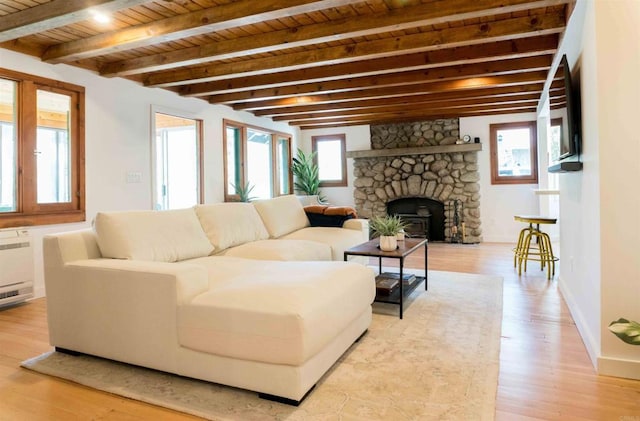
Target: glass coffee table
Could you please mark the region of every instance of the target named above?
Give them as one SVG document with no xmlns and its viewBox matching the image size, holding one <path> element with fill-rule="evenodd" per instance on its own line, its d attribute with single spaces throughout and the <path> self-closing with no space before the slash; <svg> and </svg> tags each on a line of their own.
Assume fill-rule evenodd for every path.
<svg viewBox="0 0 640 421">
<path fill-rule="evenodd" d="M 398 282 L 396 288 L 391 288 L 387 291 L 383 291 L 378 288 L 376 293 L 375 302 L 389 303 L 399 305 L 399 318 L 403 319 L 404 301 L 416 288 L 424 280 L 425 290 L 428 290 L 428 243 L 427 239 L 421 238 L 406 238 L 402 241 L 398 241 L 398 248 L 394 251 L 387 252 L 379 249 L 379 239 L 374 239 L 353 247 L 344 252 L 344 260 L 347 261 L 349 256 L 355 256 L 378 257 L 378 275 L 376 279 L 378 286 L 384 275 L 385 280 L 397 278 Z M 404 258 L 422 248 L 424 249 L 424 276 L 417 276 L 407 279 L 407 275 L 403 273 L 404 269 Z M 395 274 L 383 274 L 382 269 L 382 258 L 399 259 L 399 273 Z M 398 281 L 403 278 L 403 282 Z"/>
</svg>

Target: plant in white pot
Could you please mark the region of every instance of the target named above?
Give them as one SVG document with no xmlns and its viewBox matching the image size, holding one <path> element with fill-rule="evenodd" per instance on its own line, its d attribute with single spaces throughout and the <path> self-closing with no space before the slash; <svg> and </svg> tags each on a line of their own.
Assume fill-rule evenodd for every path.
<svg viewBox="0 0 640 421">
<path fill-rule="evenodd" d="M 374 217 L 369 220 L 369 224 L 371 229 L 374 234 L 379 236 L 380 239 L 379 246 L 382 251 L 394 251 L 397 247 L 397 234 L 401 232 L 409 225 L 403 221 L 399 216 L 394 215 L 392 216 L 380 216 Z"/>
</svg>

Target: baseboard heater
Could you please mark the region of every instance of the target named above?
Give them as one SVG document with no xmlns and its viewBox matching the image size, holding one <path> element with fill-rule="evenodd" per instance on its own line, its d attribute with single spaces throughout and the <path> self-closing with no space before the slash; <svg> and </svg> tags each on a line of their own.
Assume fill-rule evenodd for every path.
<svg viewBox="0 0 640 421">
<path fill-rule="evenodd" d="M 17 303 L 28 299 L 34 296 L 34 279 L 33 256 L 32 241 L 29 231 L 25 229 L 8 229 L 6 230 L 0 230 L 0 307 Z"/>
</svg>

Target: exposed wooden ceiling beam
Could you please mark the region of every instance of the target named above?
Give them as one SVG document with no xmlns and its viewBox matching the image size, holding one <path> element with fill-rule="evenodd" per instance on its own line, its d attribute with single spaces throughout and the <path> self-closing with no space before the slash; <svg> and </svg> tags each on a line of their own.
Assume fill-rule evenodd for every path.
<svg viewBox="0 0 640 421">
<path fill-rule="evenodd" d="M 484 104 L 480 103 L 463 106 L 443 106 L 438 108 L 424 107 L 416 107 L 410 110 L 400 107 L 393 107 L 386 109 L 359 109 L 348 112 L 341 112 L 309 115 L 305 117 L 301 116 L 287 120 L 290 125 L 309 124 L 313 121 L 324 122 L 335 122 L 341 120 L 349 121 L 349 119 L 368 118 L 374 117 L 380 115 L 387 115 L 399 113 L 405 113 L 427 115 L 454 114 L 461 113 L 467 114 L 475 112 L 482 112 L 490 110 L 520 109 L 525 108 L 535 108 L 538 103 L 538 98 L 525 101 L 516 101 L 501 103 Z M 285 118 L 279 121 L 287 121 Z M 434 110 L 438 110 L 434 114 Z"/>
<path fill-rule="evenodd" d="M 484 44 L 481 49 L 477 45 L 443 49 L 393 57 L 387 57 L 371 60 L 365 63 L 359 62 L 353 62 L 323 66 L 311 67 L 305 69 L 222 80 L 181 86 L 178 92 L 184 96 L 204 96 L 219 93 L 235 92 L 250 89 L 266 88 L 296 84 L 302 82 L 318 82 L 401 71 L 407 71 L 488 61 L 495 60 L 503 60 L 555 53 L 558 45 L 558 33 L 545 36 L 503 41 Z"/>
<path fill-rule="evenodd" d="M 358 99 L 389 98 L 440 92 L 457 91 L 468 89 L 491 88 L 505 86 L 513 86 L 515 91 L 522 85 L 544 83 L 547 75 L 546 71 L 531 72 L 497 76 L 492 76 L 473 79 L 465 79 L 400 86 L 369 89 L 364 91 L 348 91 L 308 96 L 304 98 L 306 104 L 321 103 L 333 103 Z M 234 109 L 251 111 L 265 108 L 295 106 L 301 105 L 301 99 L 296 97 L 269 100 L 240 102 L 231 104 Z"/>
<path fill-rule="evenodd" d="M 340 117 L 324 119 L 320 119 L 300 120 L 295 122 L 295 125 L 304 126 L 308 126 L 313 125 L 318 127 L 325 126 L 331 127 L 348 123 L 370 124 L 374 121 L 380 122 L 393 121 L 416 119 L 430 119 L 455 117 L 474 116 L 483 113 L 497 114 L 501 111 L 508 111 L 509 113 L 534 112 L 536 107 L 525 104 L 521 106 L 497 107 L 490 107 L 478 106 L 452 110 L 438 110 L 434 111 L 426 110 L 414 110 L 399 112 L 384 113 L 347 117 Z"/>
<path fill-rule="evenodd" d="M 497 21 L 395 37 L 365 41 L 358 43 L 291 53 L 230 63 L 217 63 L 207 66 L 152 73 L 145 80 L 145 86 L 164 87 L 236 77 L 299 69 L 306 67 L 380 58 L 468 45 L 474 45 L 528 37 L 534 35 L 544 35 L 562 32 L 565 24 L 564 16 L 556 14 L 544 14 L 533 16 L 519 17 Z"/>
<path fill-rule="evenodd" d="M 0 22 L 0 43 L 19 38 L 86 20 L 92 17 L 92 12 L 99 11 L 105 13 L 109 13 L 119 10 L 136 6 L 151 1 L 149 0 L 54 0 L 49 2 L 1 17 Z"/>
<path fill-rule="evenodd" d="M 372 125 L 405 122 L 413 122 L 431 119 L 444 118 L 467 117 L 490 116 L 518 113 L 536 112 L 536 108 L 513 110 L 509 109 L 503 110 L 480 111 L 468 114 L 461 114 L 457 113 L 453 114 L 431 115 L 411 115 L 400 117 L 396 117 L 391 119 L 387 117 L 383 118 L 379 118 L 370 117 L 366 119 L 358 121 L 350 121 L 327 123 L 311 123 L 299 126 L 300 130 L 307 130 L 356 126 L 364 125 L 368 124 Z"/>
<path fill-rule="evenodd" d="M 273 117 L 287 114 L 291 115 L 314 112 L 321 112 L 330 110 L 337 111 L 363 107 L 382 107 L 392 105 L 401 105 L 411 107 L 415 103 L 443 102 L 456 100 L 461 101 L 481 101 L 491 97 L 504 98 L 512 96 L 527 95 L 533 95 L 539 98 L 544 84 L 529 84 L 518 88 L 515 92 L 512 86 L 493 88 L 469 89 L 462 91 L 441 92 L 437 93 L 387 98 L 379 98 L 338 102 L 333 104 L 317 104 L 283 107 L 278 107 L 262 109 L 253 111 L 253 114 L 260 116 Z"/>
<path fill-rule="evenodd" d="M 388 86 L 395 86 L 416 84 L 439 80 L 457 79 L 469 77 L 480 77 L 511 73 L 518 73 L 549 69 L 552 61 L 552 55 L 517 59 L 494 61 L 465 65 L 442 67 L 424 70 L 416 70 L 407 72 L 389 73 L 381 75 L 367 76 L 323 82 L 293 85 L 280 87 L 238 92 L 209 96 L 209 101 L 220 103 L 229 103 L 246 100 L 264 99 L 312 94 L 316 95 L 324 93 L 378 88 Z"/>
<path fill-rule="evenodd" d="M 344 109 L 335 109 L 328 107 L 321 111 L 306 113 L 285 114 L 272 117 L 274 121 L 292 121 L 308 119 L 332 117 L 382 113 L 405 111 L 410 107 L 412 109 L 450 109 L 467 107 L 472 106 L 496 106 L 521 105 L 526 102 L 529 105 L 535 107 L 541 96 L 537 93 L 529 94 L 508 95 L 485 97 L 481 99 L 475 98 L 461 100 L 455 99 L 440 101 L 418 101 L 407 104 L 391 105 L 379 104 L 375 106 Z"/>
<path fill-rule="evenodd" d="M 185 66 L 199 65 L 209 62 L 333 41 L 449 22 L 480 18 L 499 14 L 516 12 L 533 8 L 541 8 L 565 3 L 570 0 L 545 0 L 532 2 L 528 0 L 479 0 L 472 2 L 465 0 L 449 0 L 436 7 L 432 4 L 422 4 L 410 7 L 396 9 L 372 15 L 366 15 L 355 18 L 350 17 L 333 21 L 319 23 L 265 33 L 258 37 L 248 36 L 237 39 L 226 40 L 184 49 L 136 58 L 116 61 L 105 64 L 99 72 L 104 76 L 124 76 Z"/>
<path fill-rule="evenodd" d="M 277 0 L 243 0 L 168 18 L 145 24 L 139 25 L 51 46 L 43 55 L 42 60 L 51 63 L 67 62 L 155 44 L 235 27 L 264 20 L 270 20 L 350 4 L 350 0 L 289 0 L 285 2 Z"/>
</svg>

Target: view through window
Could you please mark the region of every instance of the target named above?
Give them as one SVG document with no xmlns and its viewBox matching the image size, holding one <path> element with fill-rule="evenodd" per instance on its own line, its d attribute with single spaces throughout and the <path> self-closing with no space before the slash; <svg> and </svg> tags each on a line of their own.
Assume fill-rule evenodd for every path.
<svg viewBox="0 0 640 421">
<path fill-rule="evenodd" d="M 263 199 L 291 193 L 292 177 L 290 172 L 291 158 L 291 135 L 271 131 L 267 129 L 246 125 L 242 123 L 224 120 L 224 134 L 225 200 L 231 201 L 240 199 L 240 193 L 244 190 L 251 189 L 249 197 Z"/>
<path fill-rule="evenodd" d="M 154 116 L 155 137 L 154 148 L 155 152 L 154 201 L 154 208 L 160 210 L 186 208 L 201 203 L 201 185 L 202 175 L 200 158 L 201 154 L 201 135 L 202 120 L 183 117 L 155 111 Z"/>
<path fill-rule="evenodd" d="M 338 134 L 334 135 L 312 136 L 312 149 L 316 154 L 315 158 L 318 166 L 320 183 L 320 187 L 330 187 L 347 186 L 346 149 L 345 134 Z"/>
<path fill-rule="evenodd" d="M 492 184 L 534 184 L 538 183 L 536 126 L 536 122 L 520 122 L 516 123 L 490 124 L 491 158 L 491 164 Z"/>
<path fill-rule="evenodd" d="M 0 68 L 0 228 L 24 225 L 36 225 L 81 221 L 85 220 L 84 205 L 84 87 L 25 74 Z"/>
</svg>

